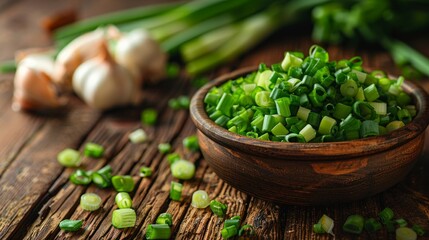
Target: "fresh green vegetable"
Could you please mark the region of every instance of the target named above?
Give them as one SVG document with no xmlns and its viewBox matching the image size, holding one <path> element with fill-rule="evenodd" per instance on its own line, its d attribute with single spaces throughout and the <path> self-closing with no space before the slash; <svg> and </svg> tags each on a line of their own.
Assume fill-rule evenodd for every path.
<svg viewBox="0 0 429 240">
<path fill-rule="evenodd" d="M 169 213 L 162 213 L 157 217 L 156 222 L 158 224 L 166 224 L 170 226 L 171 226 L 173 222 L 172 217 L 173 216 Z"/>
<path fill-rule="evenodd" d="M 132 143 L 142 143 L 147 141 L 148 137 L 146 133 L 143 129 L 138 129 L 129 134 L 129 138 Z"/>
<path fill-rule="evenodd" d="M 176 161 L 182 158 L 180 156 L 178 153 L 171 153 L 167 155 L 167 160 L 171 166 L 175 161 Z"/>
<path fill-rule="evenodd" d="M 89 174 L 85 171 L 81 169 L 77 169 L 76 171 L 71 174 L 69 178 L 71 182 L 77 185 L 87 185 L 91 183 L 92 179 L 90 174 Z"/>
<path fill-rule="evenodd" d="M 110 165 L 106 165 L 106 166 L 91 174 L 92 180 L 98 187 L 102 188 L 106 188 L 111 186 L 112 184 L 111 179 L 112 177 L 111 172 L 112 174 L 112 169 Z"/>
<path fill-rule="evenodd" d="M 60 164 L 66 167 L 77 167 L 80 165 L 81 161 L 80 153 L 77 151 L 73 149 L 67 148 L 62 151 L 57 155 L 57 159 Z"/>
<path fill-rule="evenodd" d="M 175 110 L 185 109 L 189 109 L 190 101 L 189 97 L 187 96 L 178 96 L 180 97 L 170 99 L 168 103 L 169 107 Z"/>
<path fill-rule="evenodd" d="M 195 165 L 191 162 L 190 162 L 186 160 L 180 159 L 176 161 L 171 165 L 171 170 L 173 177 L 174 177 L 181 180 L 187 180 L 192 179 L 195 173 Z"/>
<path fill-rule="evenodd" d="M 161 143 L 158 145 L 158 149 L 160 153 L 166 154 L 170 152 L 171 150 L 171 144 L 169 143 Z"/>
<path fill-rule="evenodd" d="M 429 63 L 429 59 L 424 56 L 403 42 L 395 39 L 395 35 L 407 35 L 413 32 L 419 33 L 419 29 L 427 29 L 429 25 L 429 18 L 426 13 L 428 8 L 428 2 L 414 1 L 411 2 L 399 0 L 383 0 L 377 1 L 364 0 L 360 1 L 333 1 L 328 4 L 318 6 L 313 9 L 313 18 L 314 24 L 313 35 L 313 39 L 317 41 L 327 42 L 336 44 L 342 42 L 358 42 L 376 44 L 380 45 L 390 52 L 395 62 L 405 70 L 412 68 L 417 70 L 429 77 L 429 70 L 427 67 Z"/>
<path fill-rule="evenodd" d="M 361 234 L 362 231 L 364 227 L 364 218 L 360 215 L 350 215 L 346 220 L 343 226 L 343 230 L 346 232 L 357 234 Z"/>
<path fill-rule="evenodd" d="M 7 60 L 9 61 L 4 61 L 0 62 L 0 73 L 12 73 L 16 71 L 17 66 L 15 61 L 13 60 Z"/>
<path fill-rule="evenodd" d="M 381 222 L 385 224 L 393 219 L 394 215 L 393 210 L 390 208 L 387 207 L 383 209 L 379 214 L 379 216 L 381 220 Z"/>
<path fill-rule="evenodd" d="M 402 90 L 403 78 L 389 79 L 385 75 L 378 72 L 368 73 L 362 69 L 362 61 L 360 57 L 335 61 L 330 61 L 328 52 L 320 46 L 315 45 L 310 48 L 308 56 L 304 58 L 304 53 L 286 52 L 284 58 L 281 63 L 273 64 L 270 69 L 263 63 L 259 70 L 242 77 L 228 81 L 219 86 L 213 87 L 204 98 L 205 108 L 208 115 L 215 123 L 237 134 L 264 140 L 294 142 L 315 142 L 340 141 L 377 136 L 399 128 L 412 120 L 412 113 L 416 105 L 410 105 L 411 98 Z M 300 72 L 296 77 L 294 71 Z"/>
<path fill-rule="evenodd" d="M 127 192 L 120 192 L 116 194 L 115 198 L 115 202 L 118 207 L 118 208 L 122 209 L 123 208 L 131 208 L 132 206 L 132 200 L 130 196 Z"/>
<path fill-rule="evenodd" d="M 324 231 L 325 232 L 330 234 L 333 235 L 333 234 L 334 220 L 326 215 L 324 214 L 323 214 L 318 223 L 318 224 L 322 225 L 321 226 Z"/>
<path fill-rule="evenodd" d="M 198 139 L 196 135 L 192 135 L 192 136 L 185 137 L 183 140 L 183 146 L 188 149 L 192 151 L 198 151 L 200 149 L 199 146 Z"/>
<path fill-rule="evenodd" d="M 134 190 L 134 185 L 135 187 L 134 181 L 132 177 L 128 175 L 123 176 L 117 175 L 118 176 L 113 176 L 111 180 L 114 187 L 116 191 L 121 192 L 130 192 Z"/>
<path fill-rule="evenodd" d="M 86 193 L 82 195 L 80 199 L 80 205 L 82 209 L 89 211 L 94 211 L 99 209 L 102 203 L 102 201 L 100 197 L 97 194 L 93 193 Z"/>
<path fill-rule="evenodd" d="M 167 224 L 149 224 L 146 230 L 146 239 L 170 239 L 171 235 L 171 230 L 169 225 Z"/>
<path fill-rule="evenodd" d="M 182 195 L 183 185 L 181 183 L 175 182 L 171 182 L 170 189 L 170 199 L 174 200 L 175 201 L 180 201 Z"/>
<path fill-rule="evenodd" d="M 158 114 L 157 110 L 151 108 L 147 108 L 141 112 L 141 122 L 146 125 L 155 125 L 157 121 L 158 115 Z"/>
<path fill-rule="evenodd" d="M 253 226 L 248 224 L 244 225 L 240 228 L 240 229 L 238 233 L 239 237 L 244 236 L 250 237 L 255 235 L 255 230 Z"/>
<path fill-rule="evenodd" d="M 412 227 L 412 229 L 416 232 L 418 236 L 424 236 L 426 232 L 420 225 L 414 224 Z"/>
<path fill-rule="evenodd" d="M 143 177 L 150 177 L 152 174 L 152 169 L 148 167 L 147 167 L 144 166 L 140 168 L 140 176 Z"/>
<path fill-rule="evenodd" d="M 237 235 L 238 234 L 238 230 L 236 226 L 234 225 L 230 225 L 232 226 L 225 227 L 221 230 L 221 234 L 224 239 L 228 239 L 233 237 Z"/>
<path fill-rule="evenodd" d="M 415 240 L 417 239 L 417 235 L 415 231 L 413 229 L 406 227 L 400 227 L 396 229 L 396 240 Z"/>
<path fill-rule="evenodd" d="M 196 208 L 205 208 L 210 205 L 210 199 L 206 191 L 202 190 L 198 190 L 194 192 L 192 196 L 191 206 L 195 207 Z"/>
<path fill-rule="evenodd" d="M 381 223 L 375 219 L 374 218 L 370 218 L 366 220 L 364 226 L 366 231 L 371 232 L 375 232 L 381 229 L 382 227 Z"/>
<path fill-rule="evenodd" d="M 60 229 L 67 232 L 74 232 L 80 230 L 83 224 L 83 221 L 81 220 L 75 220 L 63 219 L 59 224 Z"/>
<path fill-rule="evenodd" d="M 227 211 L 227 205 L 220 202 L 216 200 L 211 200 L 210 203 L 210 208 L 214 214 L 220 217 L 224 217 Z"/>
<path fill-rule="evenodd" d="M 104 147 L 98 144 L 89 142 L 85 146 L 84 151 L 84 155 L 88 157 L 99 158 L 103 156 L 104 152 Z"/>
<path fill-rule="evenodd" d="M 136 215 L 135 210 L 134 210 L 130 208 L 124 208 L 122 209 L 117 209 L 113 211 L 112 220 L 112 225 L 116 228 L 125 228 L 134 227 L 136 222 Z"/>
</svg>

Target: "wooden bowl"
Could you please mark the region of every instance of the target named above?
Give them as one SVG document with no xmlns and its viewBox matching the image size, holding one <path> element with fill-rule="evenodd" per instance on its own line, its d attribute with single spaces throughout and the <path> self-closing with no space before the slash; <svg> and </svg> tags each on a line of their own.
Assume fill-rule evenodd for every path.
<svg viewBox="0 0 429 240">
<path fill-rule="evenodd" d="M 201 88 L 192 98 L 190 110 L 192 119 L 198 129 L 197 133 L 202 154 L 219 177 L 232 186 L 240 190 L 258 198 L 284 204 L 307 205 L 327 204 L 350 201 L 365 198 L 388 189 L 403 179 L 410 171 L 423 148 L 426 128 L 429 122 L 429 100 L 426 92 L 411 82 L 404 82 L 404 88 L 407 93 L 411 94 L 418 110 L 417 116 L 408 124 L 400 129 L 385 135 L 350 141 L 322 143 L 294 143 L 263 141 L 235 134 L 215 124 L 207 115 L 204 109 L 203 100 L 209 89 L 226 81 L 246 74 L 257 69 L 253 67 L 240 70 L 224 75 Z"/>
</svg>

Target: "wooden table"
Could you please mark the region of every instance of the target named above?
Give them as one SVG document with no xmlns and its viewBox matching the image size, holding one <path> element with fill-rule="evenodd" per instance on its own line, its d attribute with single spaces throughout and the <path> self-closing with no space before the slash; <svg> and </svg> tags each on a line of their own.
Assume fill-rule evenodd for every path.
<svg viewBox="0 0 429 240">
<path fill-rule="evenodd" d="M 190 95 L 196 90 L 187 78 L 182 77 L 144 89 L 144 102 L 138 106 L 101 113 L 91 109 L 74 97 L 69 107 L 55 114 L 29 114 L 11 111 L 12 85 L 13 75 L 0 75 L 0 239 L 143 239 L 147 225 L 154 222 L 158 214 L 165 212 L 173 214 L 173 236 L 177 239 L 221 239 L 220 232 L 223 223 L 207 209 L 199 210 L 190 206 L 190 197 L 196 189 L 205 189 L 210 196 L 228 204 L 228 216 L 240 215 L 244 222 L 254 225 L 259 239 L 333 239 L 327 235 L 317 235 L 312 232 L 312 226 L 324 213 L 332 217 L 336 224 L 334 230 L 338 239 L 395 239 L 385 229 L 370 235 L 365 233 L 359 236 L 344 233 L 341 227 L 348 215 L 361 214 L 367 217 L 376 216 L 384 207 L 391 207 L 397 216 L 405 219 L 412 224 L 419 224 L 429 231 L 429 145 L 426 144 L 423 154 L 410 174 L 396 186 L 371 198 L 349 203 L 313 207 L 283 206 L 259 200 L 234 189 L 219 179 L 199 153 L 191 153 L 182 148 L 182 139 L 196 132 L 187 110 L 173 111 L 166 105 L 169 99 L 183 94 Z M 17 49 L 51 45 L 50 38 L 40 29 L 39 24 L 42 17 L 70 7 L 77 8 L 83 18 L 105 12 L 141 5 L 137 1 L 94 1 L 52 1 L 48 0 L 40 1 L 23 0 L 10 2 L 0 9 L 0 60 L 11 58 Z M 111 189 L 100 189 L 92 185 L 88 187 L 71 184 L 68 179 L 73 170 L 59 165 L 56 160 L 57 153 L 68 147 L 82 150 L 82 146 L 89 141 L 101 144 L 106 147 L 105 157 L 101 159 L 84 158 L 82 167 L 86 169 L 98 169 L 107 164 L 111 165 L 115 174 L 129 174 L 136 177 L 136 188 L 133 194 L 133 206 L 137 213 L 137 222 L 134 228 L 119 230 L 111 226 L 112 211 L 116 209 L 114 201 L 115 191 Z M 262 61 L 270 64 L 281 60 L 284 50 L 299 50 L 306 51 L 311 44 L 309 33 L 305 32 L 294 35 L 278 33 L 242 58 L 207 75 L 211 78 L 240 67 L 254 65 Z M 157 146 L 161 142 L 170 142 L 176 152 L 197 165 L 196 178 L 184 182 L 184 198 L 181 202 L 169 201 L 169 189 L 172 178 L 165 156 L 158 153 Z M 394 74 L 398 73 L 388 54 L 379 49 L 364 48 L 358 52 L 350 47 L 327 46 L 333 59 L 353 57 L 357 54 L 362 55 L 366 67 L 385 69 Z M 141 126 L 139 122 L 139 112 L 146 107 L 153 107 L 160 111 L 159 123 L 153 127 L 144 127 L 153 141 L 143 144 L 131 144 L 128 140 L 128 134 Z M 79 205 L 80 196 L 87 192 L 94 192 L 101 196 L 103 202 L 102 209 L 95 212 L 82 211 Z M 76 233 L 65 233 L 58 228 L 58 222 L 67 218 L 84 220 L 83 230 Z M 137 177 L 139 169 L 143 165 L 150 166 L 154 171 L 154 176 L 144 179 Z M 418 38 L 410 42 L 428 56 L 427 38 Z M 427 81 L 421 81 L 428 90 Z M 418 239 L 429 239 L 426 235 Z"/>
</svg>

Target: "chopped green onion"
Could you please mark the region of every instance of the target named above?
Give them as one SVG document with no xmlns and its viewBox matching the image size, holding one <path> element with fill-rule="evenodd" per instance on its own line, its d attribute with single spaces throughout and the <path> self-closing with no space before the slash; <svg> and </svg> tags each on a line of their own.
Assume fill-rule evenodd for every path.
<svg viewBox="0 0 429 240">
<path fill-rule="evenodd" d="M 173 222 L 172 217 L 173 216 L 169 213 L 162 213 L 157 217 L 156 222 L 158 224 L 166 224 L 170 226 L 171 226 Z"/>
<path fill-rule="evenodd" d="M 240 228 L 240 229 L 238 233 L 239 236 L 254 236 L 255 234 L 255 230 L 253 226 L 248 224 L 244 225 Z"/>
<path fill-rule="evenodd" d="M 116 194 L 115 198 L 115 202 L 119 209 L 127 208 L 131 208 L 132 206 L 132 200 L 130 196 L 127 192 L 120 192 Z"/>
<path fill-rule="evenodd" d="M 85 146 L 84 151 L 84 155 L 88 157 L 99 158 L 103 156 L 104 152 L 104 147 L 98 144 L 89 142 Z"/>
<path fill-rule="evenodd" d="M 322 226 L 323 230 L 327 233 L 334 235 L 332 231 L 333 231 L 334 223 L 333 219 L 324 214 L 320 219 L 319 222 Z"/>
<path fill-rule="evenodd" d="M 114 187 L 116 191 L 121 192 L 129 192 L 133 191 L 135 185 L 132 177 L 128 175 L 124 176 L 116 175 L 118 176 L 113 176 L 111 180 Z"/>
<path fill-rule="evenodd" d="M 183 187 L 184 186 L 180 183 L 176 182 L 171 182 L 170 191 L 170 199 L 174 200 L 175 201 L 180 201 L 182 193 Z"/>
<path fill-rule="evenodd" d="M 80 165 L 81 161 L 80 153 L 77 151 L 73 149 L 67 148 L 62 151 L 57 155 L 57 159 L 60 164 L 66 167 L 77 167 Z"/>
<path fill-rule="evenodd" d="M 285 136 L 286 143 L 287 142 L 306 142 L 305 138 L 302 135 L 294 133 L 289 133 L 289 134 Z"/>
<path fill-rule="evenodd" d="M 311 111 L 311 110 L 300 106 L 297 113 L 297 117 L 302 120 L 305 121 L 307 121 L 309 114 Z"/>
<path fill-rule="evenodd" d="M 401 227 L 396 229 L 396 240 L 415 240 L 417 239 L 417 235 L 415 231 L 413 229 L 406 227 Z"/>
<path fill-rule="evenodd" d="M 171 170 L 173 177 L 183 180 L 188 180 L 192 178 L 194 178 L 193 177 L 195 173 L 195 165 L 191 162 L 190 162 L 186 160 L 180 159 L 176 161 L 171 165 Z"/>
<path fill-rule="evenodd" d="M 374 218 L 370 218 L 366 220 L 364 226 L 366 231 L 371 232 L 375 232 L 381 229 L 382 227 L 381 223 L 375 219 Z"/>
<path fill-rule="evenodd" d="M 146 133 L 143 129 L 138 129 L 129 134 L 129 138 L 132 143 L 142 143 L 147 141 L 148 137 Z"/>
<path fill-rule="evenodd" d="M 306 142 L 310 142 L 312 139 L 316 137 L 316 130 L 309 124 L 308 124 L 298 133 L 302 136 L 303 136 Z"/>
<path fill-rule="evenodd" d="M 80 199 L 80 205 L 83 210 L 92 211 L 98 210 L 100 208 L 102 201 L 100 197 L 97 194 L 93 193 L 86 193 L 82 195 Z"/>
<path fill-rule="evenodd" d="M 157 121 L 158 115 L 158 111 L 152 108 L 147 108 L 141 112 L 141 121 L 143 124 L 150 125 L 155 125 Z"/>
<path fill-rule="evenodd" d="M 227 205 L 220 202 L 216 200 L 212 200 L 210 203 L 210 208 L 214 214 L 220 217 L 224 217 L 227 211 Z"/>
<path fill-rule="evenodd" d="M 390 123 L 386 125 L 386 129 L 389 133 L 402 127 L 406 125 L 401 121 L 394 121 L 390 122 Z"/>
<path fill-rule="evenodd" d="M 182 158 L 180 156 L 178 153 L 171 153 L 167 155 L 167 160 L 171 166 L 175 161 L 176 161 Z"/>
<path fill-rule="evenodd" d="M 235 216 L 231 218 L 224 221 L 224 228 L 226 228 L 230 226 L 235 226 L 238 230 L 240 223 L 241 217 L 237 215 L 238 216 Z"/>
<path fill-rule="evenodd" d="M 364 91 L 365 98 L 368 102 L 372 102 L 378 99 L 380 95 L 379 94 L 376 86 L 374 85 L 376 84 L 371 84 L 371 85 L 365 88 Z"/>
<path fill-rule="evenodd" d="M 342 96 L 347 97 L 355 97 L 358 92 L 358 88 L 357 84 L 354 80 L 350 79 L 348 79 L 345 83 L 341 84 L 340 88 L 340 92 Z"/>
<path fill-rule="evenodd" d="M 370 102 L 369 104 L 374 108 L 375 112 L 379 115 L 386 115 L 387 113 L 387 104 L 383 102 Z"/>
<path fill-rule="evenodd" d="M 184 147 L 192 151 L 198 151 L 200 149 L 197 136 L 195 135 L 191 135 L 193 136 L 189 136 L 183 139 L 183 143 L 182 141 Z"/>
<path fill-rule="evenodd" d="M 143 177 L 150 177 L 152 174 L 152 169 L 148 167 L 143 166 L 142 168 L 141 166 L 139 173 L 140 171 L 140 176 Z"/>
<path fill-rule="evenodd" d="M 395 220 L 395 221 L 398 225 L 400 227 L 406 227 L 408 224 L 406 220 L 402 218 L 398 219 Z"/>
<path fill-rule="evenodd" d="M 383 223 L 385 224 L 393 219 L 394 215 L 393 210 L 390 208 L 387 207 L 383 209 L 379 214 L 379 216 L 382 222 Z"/>
<path fill-rule="evenodd" d="M 176 105 L 177 106 L 173 107 L 170 104 L 170 108 L 171 106 L 172 108 L 177 110 L 178 109 L 189 109 L 190 101 L 189 97 L 182 95 L 184 96 L 179 96 L 179 97 L 175 99 Z"/>
<path fill-rule="evenodd" d="M 275 106 L 275 102 L 270 98 L 270 93 L 267 91 L 261 91 L 257 93 L 256 92 L 255 98 L 255 102 L 257 106 L 264 107 L 271 107 Z"/>
<path fill-rule="evenodd" d="M 416 232 L 418 236 L 423 236 L 425 235 L 425 231 L 420 225 L 414 224 L 412 227 L 412 229 Z"/>
<path fill-rule="evenodd" d="M 316 234 L 321 234 L 326 233 L 324 229 L 323 228 L 321 223 L 317 223 L 313 225 L 313 232 L 318 233 Z"/>
<path fill-rule="evenodd" d="M 360 215 L 350 215 L 346 220 L 343 226 L 343 230 L 346 232 L 357 234 L 361 234 L 362 231 L 364 227 L 364 218 Z"/>
<path fill-rule="evenodd" d="M 228 239 L 233 237 L 237 235 L 238 234 L 238 230 L 236 226 L 232 225 L 233 226 L 225 227 L 221 230 L 221 234 L 224 239 Z"/>
<path fill-rule="evenodd" d="M 171 230 L 169 225 L 167 224 L 149 224 L 146 231 L 146 239 L 161 239 L 163 240 L 170 239 L 171 235 Z"/>
<path fill-rule="evenodd" d="M 364 138 L 374 136 L 378 136 L 379 134 L 379 126 L 377 122 L 370 120 L 366 120 L 362 122 L 360 130 L 360 136 Z"/>
<path fill-rule="evenodd" d="M 205 108 L 209 117 L 217 124 L 237 134 L 261 140 L 297 142 L 314 142 L 350 140 L 383 134 L 397 128 L 402 124 L 397 123 L 387 126 L 393 121 L 401 121 L 406 125 L 417 113 L 416 107 L 410 103 L 413 99 L 400 87 L 404 80 L 401 76 L 395 81 L 375 73 L 367 74 L 362 67 L 362 57 L 357 57 L 337 61 L 325 62 L 321 59 L 329 59 L 325 50 L 318 45 L 311 48 L 320 50 L 320 59 L 312 57 L 312 51 L 306 59 L 301 53 L 302 58 L 297 56 L 290 52 L 286 53 L 282 63 L 275 64 L 270 68 L 261 63 L 259 70 L 226 82 L 209 90 L 204 100 Z M 302 120 L 291 123 L 290 118 Z M 312 130 L 317 130 L 315 136 Z"/>
<path fill-rule="evenodd" d="M 196 208 L 205 208 L 210 205 L 210 199 L 206 191 L 202 190 L 198 190 L 193 193 L 192 198 L 191 206 L 192 206 Z"/>
<path fill-rule="evenodd" d="M 165 154 L 169 153 L 171 150 L 171 144 L 169 143 L 161 143 L 158 145 L 158 149 L 160 153 Z"/>
<path fill-rule="evenodd" d="M 376 118 L 376 113 L 373 107 L 367 102 L 360 101 L 356 101 L 353 105 L 353 113 L 358 117 L 363 120 L 372 120 Z"/>
<path fill-rule="evenodd" d="M 90 175 L 85 171 L 81 169 L 77 169 L 74 173 L 71 174 L 69 178 L 71 182 L 77 185 L 88 185 L 92 180 L 91 175 Z"/>
<path fill-rule="evenodd" d="M 63 219 L 59 224 L 60 229 L 67 232 L 74 232 L 80 230 L 83 224 L 83 221 L 81 220 L 75 220 Z"/>
<path fill-rule="evenodd" d="M 111 185 L 111 178 L 112 168 L 108 165 L 106 165 L 106 166 L 91 174 L 92 180 L 97 186 L 103 188 L 110 187 Z"/>
<path fill-rule="evenodd" d="M 113 211 L 112 220 L 112 225 L 116 228 L 120 228 L 118 229 L 125 228 L 134 227 L 136 222 L 136 215 L 135 210 L 134 210 L 130 208 L 123 208 L 121 209 L 117 209 Z"/>
<path fill-rule="evenodd" d="M 319 127 L 318 131 L 319 133 L 324 135 L 328 135 L 332 133 L 333 133 L 333 129 L 336 124 L 336 120 L 328 116 L 324 116 L 321 121 Z"/>
</svg>

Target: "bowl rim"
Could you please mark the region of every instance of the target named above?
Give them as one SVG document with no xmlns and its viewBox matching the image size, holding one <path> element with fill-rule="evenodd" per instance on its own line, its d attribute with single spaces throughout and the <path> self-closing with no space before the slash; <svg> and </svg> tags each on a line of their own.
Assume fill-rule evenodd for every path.
<svg viewBox="0 0 429 240">
<path fill-rule="evenodd" d="M 234 71 L 220 76 L 208 83 L 197 91 L 192 98 L 190 108 L 191 117 L 198 130 L 220 145 L 237 150 L 246 151 L 256 155 L 277 158 L 298 157 L 303 160 L 312 160 L 316 159 L 325 160 L 348 157 L 367 155 L 377 152 L 385 151 L 412 140 L 424 133 L 429 123 L 429 96 L 421 87 L 409 81 L 405 80 L 403 85 L 403 89 L 412 96 L 417 109 L 417 114 L 414 119 L 403 127 L 390 133 L 374 137 L 345 141 L 318 143 L 298 143 L 278 142 L 256 139 L 244 136 L 231 132 L 224 128 L 214 123 L 208 116 L 205 110 L 203 101 L 206 94 L 211 88 L 229 80 L 243 76 L 257 70 L 257 66 L 252 66 L 238 69 Z"/>
</svg>

